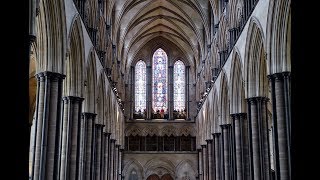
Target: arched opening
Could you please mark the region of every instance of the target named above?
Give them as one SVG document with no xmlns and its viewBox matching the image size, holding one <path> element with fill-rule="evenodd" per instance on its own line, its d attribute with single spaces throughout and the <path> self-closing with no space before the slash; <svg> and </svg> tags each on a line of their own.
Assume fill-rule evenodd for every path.
<svg viewBox="0 0 320 180">
<path fill-rule="evenodd" d="M 153 69 L 152 82 L 153 87 L 152 94 L 152 103 L 153 111 L 160 114 L 160 118 L 164 118 L 164 114 L 167 114 L 168 106 L 168 92 L 167 94 L 168 86 L 168 81 L 167 56 L 166 52 L 162 49 L 161 48 L 157 49 L 153 55 L 153 62 L 152 71 Z"/>
<path fill-rule="evenodd" d="M 173 179 L 170 174 L 166 174 L 162 176 L 161 179 L 162 180 L 173 180 Z"/>
<path fill-rule="evenodd" d="M 159 176 L 155 174 L 150 175 L 147 179 L 148 180 L 160 180 Z"/>
<path fill-rule="evenodd" d="M 144 61 L 140 60 L 141 61 L 138 61 L 135 67 L 135 115 L 138 116 L 134 118 L 145 118 L 146 114 L 146 87 L 147 83 L 146 76 L 146 64 Z"/>
</svg>

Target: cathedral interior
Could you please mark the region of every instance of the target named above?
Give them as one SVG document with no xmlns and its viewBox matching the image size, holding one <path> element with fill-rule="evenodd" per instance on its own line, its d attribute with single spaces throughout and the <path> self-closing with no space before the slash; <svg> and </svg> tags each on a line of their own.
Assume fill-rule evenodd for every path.
<svg viewBox="0 0 320 180">
<path fill-rule="evenodd" d="M 54 0 L 30 0 L 29 32 L 31 37 L 29 56 L 29 113 L 30 135 L 29 162 L 29 178 L 33 180 L 228 180 L 292 180 L 291 161 L 291 0 Z"/>
</svg>

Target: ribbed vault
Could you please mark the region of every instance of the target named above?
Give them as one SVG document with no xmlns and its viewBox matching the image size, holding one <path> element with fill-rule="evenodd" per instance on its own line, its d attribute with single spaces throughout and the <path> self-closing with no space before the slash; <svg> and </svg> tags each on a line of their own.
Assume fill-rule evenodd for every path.
<svg viewBox="0 0 320 180">
<path fill-rule="evenodd" d="M 108 20 L 111 25 L 113 37 L 112 38 L 113 44 L 117 44 L 117 56 L 121 62 L 121 67 L 124 73 L 130 67 L 138 52 L 148 46 L 148 42 L 160 39 L 165 39 L 170 42 L 169 48 L 173 46 L 183 52 L 189 65 L 198 65 L 205 56 L 206 52 L 206 46 L 209 42 L 204 42 L 209 39 L 210 34 L 209 29 L 208 13 L 209 1 L 205 0 L 139 0 L 135 1 L 129 0 L 116 0 L 108 4 L 109 13 L 113 14 L 115 16 Z"/>
</svg>

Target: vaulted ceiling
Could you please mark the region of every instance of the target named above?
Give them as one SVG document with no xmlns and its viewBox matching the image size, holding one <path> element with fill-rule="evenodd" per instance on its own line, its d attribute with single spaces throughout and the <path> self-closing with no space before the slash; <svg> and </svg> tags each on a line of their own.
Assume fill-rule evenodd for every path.
<svg viewBox="0 0 320 180">
<path fill-rule="evenodd" d="M 122 67 L 128 69 L 135 57 L 136 53 L 143 48 L 149 42 L 161 38 L 168 40 L 183 52 L 190 65 L 197 66 L 199 62 L 205 55 L 208 42 L 206 42 L 209 38 L 209 33 L 208 6 L 209 0 L 115 0 L 114 3 L 109 6 L 113 19 L 110 20 L 112 24 L 112 30 L 114 35 L 113 40 L 117 45 L 118 58 L 121 59 Z"/>
</svg>

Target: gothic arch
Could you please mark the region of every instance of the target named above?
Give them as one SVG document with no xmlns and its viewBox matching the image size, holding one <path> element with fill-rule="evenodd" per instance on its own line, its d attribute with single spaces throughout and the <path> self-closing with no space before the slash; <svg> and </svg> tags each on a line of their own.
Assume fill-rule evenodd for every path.
<svg viewBox="0 0 320 180">
<path fill-rule="evenodd" d="M 179 180 L 183 180 L 189 178 L 189 180 L 196 180 L 197 170 L 194 165 L 189 159 L 186 159 L 182 161 L 176 166 L 176 175 L 177 173 L 176 179 Z"/>
<path fill-rule="evenodd" d="M 143 168 L 141 164 L 136 160 L 134 159 L 130 159 L 126 164 L 125 163 L 122 171 L 124 176 L 124 180 L 129 180 L 130 174 L 133 169 L 135 169 L 137 171 L 138 179 L 140 180 L 144 179 L 143 172 Z"/>
<path fill-rule="evenodd" d="M 291 4 L 291 0 L 283 0 L 273 1 L 271 0 L 269 6 L 267 24 L 267 44 L 268 60 L 270 61 L 268 74 L 272 74 L 287 71 L 291 71 L 291 10 L 290 6 Z"/>
<path fill-rule="evenodd" d="M 65 95 L 72 96 L 82 97 L 83 95 L 83 91 L 84 83 L 83 79 L 84 73 L 84 44 L 83 33 L 81 23 L 81 19 L 79 15 L 80 14 L 76 14 L 71 25 L 71 29 L 68 40 L 68 56 L 66 62 L 66 79 L 64 82 L 64 89 Z"/>
<path fill-rule="evenodd" d="M 265 56 L 265 52 L 264 39 L 262 31 L 261 26 L 255 18 L 252 18 L 249 24 L 249 26 L 246 44 L 245 55 L 245 66 L 244 70 L 245 70 L 246 92 L 246 98 L 253 97 L 261 96 L 266 97 L 268 96 L 268 90 L 267 92 L 268 87 L 267 72 L 267 62 Z"/>
<path fill-rule="evenodd" d="M 229 116 L 230 114 L 230 104 L 229 95 L 228 90 L 229 92 L 228 84 L 228 80 L 226 75 L 224 71 L 223 69 L 221 72 L 220 90 L 219 100 L 221 109 L 220 120 L 221 124 L 231 124 Z"/>
<path fill-rule="evenodd" d="M 39 6 L 39 14 L 36 20 L 36 37 L 37 55 L 37 72 L 48 71 L 60 73 L 64 73 L 64 63 L 66 51 L 66 39 L 67 35 L 66 26 L 65 11 L 64 2 L 60 0 L 56 1 L 41 0 Z"/>
<path fill-rule="evenodd" d="M 98 88 L 97 105 L 97 114 L 96 123 L 103 124 L 106 120 L 107 119 L 105 115 L 106 105 L 106 98 L 105 93 L 106 91 L 105 86 L 106 88 L 105 83 L 104 74 L 102 73 L 99 75 L 102 76 L 98 79 L 100 79 L 98 83 Z"/>
<path fill-rule="evenodd" d="M 96 102 L 97 94 L 96 90 L 97 84 L 97 77 L 96 62 L 96 58 L 95 53 L 92 47 L 89 53 L 89 54 L 86 67 L 85 79 L 84 83 L 85 91 L 84 98 L 85 96 L 84 105 L 84 111 L 87 112 L 92 112 L 92 113 L 96 112 Z"/>
<path fill-rule="evenodd" d="M 143 167 L 144 167 L 144 177 L 147 177 L 153 174 L 157 174 L 160 178 L 163 174 L 169 174 L 172 176 L 170 177 L 175 177 L 175 167 L 173 163 L 169 160 L 165 158 L 160 158 L 156 157 L 158 158 L 154 158 L 148 161 L 147 162 Z"/>
<path fill-rule="evenodd" d="M 237 48 L 233 53 L 231 66 L 230 83 L 230 112 L 231 114 L 235 113 L 239 113 L 247 111 L 245 110 L 246 108 L 244 98 L 244 87 L 242 73 L 241 61 L 240 58 L 241 58 L 237 50 Z"/>
</svg>

